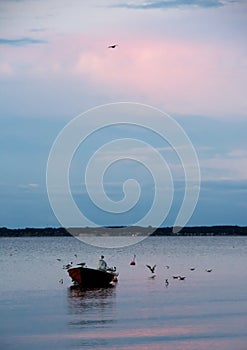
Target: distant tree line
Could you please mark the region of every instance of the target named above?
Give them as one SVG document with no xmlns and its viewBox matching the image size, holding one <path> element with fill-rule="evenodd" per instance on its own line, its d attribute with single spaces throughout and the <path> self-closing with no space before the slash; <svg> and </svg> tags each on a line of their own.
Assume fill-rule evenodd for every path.
<svg viewBox="0 0 247 350">
<path fill-rule="evenodd" d="M 189 235 L 204 236 L 231 235 L 247 235 L 247 226 L 194 226 L 190 227 L 185 227 L 180 230 L 177 234 L 173 232 L 173 227 L 159 228 L 156 229 L 152 235 L 156 236 L 165 235 L 172 235 L 187 236 Z"/>
<path fill-rule="evenodd" d="M 163 227 L 159 228 L 145 227 L 126 227 L 120 226 L 122 227 L 112 227 L 112 235 L 114 235 L 114 228 L 121 228 L 120 235 L 128 235 L 130 231 L 136 235 L 143 235 L 148 236 L 151 230 L 151 236 L 225 236 L 236 235 L 243 236 L 247 235 L 247 226 L 199 226 L 185 227 L 181 229 L 178 233 L 173 233 L 173 227 Z M 54 228 L 50 227 L 44 228 L 26 228 L 10 229 L 3 226 L 0 230 L 0 237 L 36 237 L 67 236 L 71 236 L 71 232 L 76 236 L 79 228 L 75 229 L 75 234 L 71 228 L 69 233 L 65 228 Z M 104 235 L 104 227 L 93 228 L 87 227 L 79 230 L 82 234 L 90 235 Z"/>
<path fill-rule="evenodd" d="M 5 227 L 1 227 L 3 228 L 0 228 L 0 237 L 28 237 L 32 236 L 36 237 L 41 236 L 70 236 L 69 232 L 66 229 L 62 228 L 53 228 L 49 227 L 45 228 L 28 228 L 10 229 Z"/>
</svg>

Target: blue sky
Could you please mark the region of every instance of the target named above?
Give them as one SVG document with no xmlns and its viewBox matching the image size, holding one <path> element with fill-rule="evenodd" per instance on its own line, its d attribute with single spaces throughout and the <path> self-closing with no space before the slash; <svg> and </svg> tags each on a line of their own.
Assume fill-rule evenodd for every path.
<svg viewBox="0 0 247 350">
<path fill-rule="evenodd" d="M 187 225 L 246 225 L 247 193 L 247 143 L 246 139 L 247 121 L 247 105 L 246 92 L 247 74 L 246 15 L 247 5 L 245 1 L 210 0 L 196 1 L 144 1 L 140 0 L 126 1 L 41 1 L 23 0 L 19 1 L 2 1 L 0 5 L 0 78 L 1 127 L 0 226 L 15 227 L 30 227 L 61 226 L 50 205 L 46 187 L 46 165 L 51 148 L 59 132 L 80 113 L 100 105 L 125 101 L 150 105 L 167 113 L 181 126 L 191 141 L 198 156 L 201 173 L 201 189 L 197 206 Z M 73 197 L 80 210 L 97 225 L 135 224 L 151 207 L 154 196 L 155 181 L 150 173 L 141 163 L 145 157 L 151 162 L 151 155 L 141 147 L 130 150 L 139 159 L 140 163 L 129 160 L 120 161 L 107 169 L 104 179 L 105 192 L 113 200 L 118 201 L 123 198 L 123 182 L 132 177 L 139 182 L 141 191 L 139 201 L 131 212 L 120 214 L 109 214 L 95 207 L 87 194 L 84 177 L 88 160 L 99 148 L 109 141 L 126 137 L 144 141 L 159 151 L 169 166 L 174 184 L 174 197 L 169 214 L 164 220 L 164 226 L 173 226 L 183 199 L 185 181 L 177 154 L 169 150 L 169 144 L 152 133 L 140 128 L 117 126 L 95 134 L 79 147 L 71 162 L 70 175 L 70 184 Z M 102 151 L 100 162 L 110 156 Z M 107 45 L 118 43 L 116 49 L 108 49 Z M 117 150 L 121 156 L 129 148 Z"/>
</svg>

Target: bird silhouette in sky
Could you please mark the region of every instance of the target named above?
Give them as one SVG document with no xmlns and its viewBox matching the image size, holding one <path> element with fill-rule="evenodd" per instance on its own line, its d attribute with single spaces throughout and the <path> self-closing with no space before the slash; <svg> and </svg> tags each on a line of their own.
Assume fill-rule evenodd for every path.
<svg viewBox="0 0 247 350">
<path fill-rule="evenodd" d="M 149 269 L 151 272 L 151 273 L 155 274 L 154 273 L 156 267 L 156 263 L 152 268 L 150 265 L 146 265 Z"/>
<path fill-rule="evenodd" d="M 117 44 L 112 44 L 114 45 L 109 45 L 108 48 L 113 49 L 117 47 L 119 45 Z"/>
</svg>

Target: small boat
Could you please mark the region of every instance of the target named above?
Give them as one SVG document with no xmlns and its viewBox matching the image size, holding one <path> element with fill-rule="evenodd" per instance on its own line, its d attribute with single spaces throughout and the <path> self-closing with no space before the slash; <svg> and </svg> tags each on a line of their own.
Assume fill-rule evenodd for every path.
<svg viewBox="0 0 247 350">
<path fill-rule="evenodd" d="M 111 268 L 106 270 L 95 269 L 81 266 L 74 266 L 76 267 L 72 267 L 67 270 L 69 275 L 74 283 L 75 284 L 79 285 L 84 288 L 96 288 L 107 287 L 111 286 L 118 281 L 118 274 L 115 270 Z"/>
</svg>

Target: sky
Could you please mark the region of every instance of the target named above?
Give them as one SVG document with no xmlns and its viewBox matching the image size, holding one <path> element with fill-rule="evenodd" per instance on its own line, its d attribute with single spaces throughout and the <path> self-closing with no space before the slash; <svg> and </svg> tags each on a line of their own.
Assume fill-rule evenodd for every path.
<svg viewBox="0 0 247 350">
<path fill-rule="evenodd" d="M 66 189 L 61 185 L 63 180 L 68 181 L 73 201 L 86 220 L 74 220 L 70 215 L 69 225 L 134 225 L 140 222 L 149 225 L 174 226 L 188 189 L 191 200 L 184 210 L 191 210 L 182 224 L 193 225 L 247 225 L 247 137 L 247 41 L 247 4 L 245 0 L 133 0 L 129 1 L 121 0 L 49 0 L 1 0 L 0 5 L 0 89 L 1 121 L 0 226 L 13 228 L 59 226 L 63 224 L 52 206 L 59 201 L 61 215 L 68 216 L 66 204 Z M 47 163 L 58 135 L 65 135 L 74 124 L 75 128 L 57 154 L 60 161 L 53 169 L 53 183 L 47 182 Z M 179 156 L 187 148 L 195 151 L 197 157 L 189 160 Z M 157 195 L 164 214 L 163 221 L 158 218 L 158 206 L 153 205 Z M 106 210 L 105 194 L 109 200 L 109 205 L 119 209 Z M 88 165 L 93 158 L 91 173 L 86 177 Z M 74 142 L 75 149 L 69 154 L 69 142 Z M 174 134 L 169 134 L 169 122 L 174 126 Z M 140 221 L 149 210 L 154 210 L 153 214 Z M 197 170 L 200 175 L 200 182 L 194 177 Z M 104 126 L 108 118 L 114 125 Z M 162 121 L 161 113 L 170 116 Z M 82 136 L 88 130 L 89 134 L 83 141 Z M 182 130 L 187 138 L 181 141 Z M 157 151 L 163 159 L 159 163 Z M 67 168 L 63 166 L 68 155 Z M 115 49 L 107 47 L 117 43 Z M 102 171 L 102 178 L 96 176 Z"/>
</svg>

